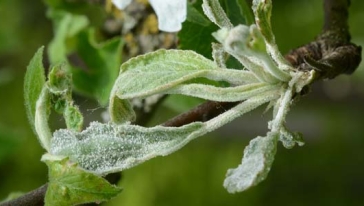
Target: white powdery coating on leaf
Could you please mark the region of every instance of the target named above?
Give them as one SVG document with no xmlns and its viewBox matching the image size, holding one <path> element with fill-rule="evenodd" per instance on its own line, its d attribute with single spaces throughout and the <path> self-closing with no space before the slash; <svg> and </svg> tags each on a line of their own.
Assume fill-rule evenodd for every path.
<svg viewBox="0 0 364 206">
<path fill-rule="evenodd" d="M 193 84 L 183 85 L 177 86 L 165 92 L 165 93 L 170 94 L 181 94 L 196 97 L 213 101 L 221 101 L 225 102 L 228 101 L 233 102 L 238 101 L 242 101 L 268 91 L 273 91 L 278 89 L 280 85 L 271 85 L 263 83 L 252 83 L 254 84 L 249 84 L 233 87 L 227 87 L 223 88 L 212 86 L 200 84 Z"/>
<path fill-rule="evenodd" d="M 193 139 L 204 134 L 204 123 L 193 123 L 182 127 L 176 128 L 158 126 L 151 128 L 146 128 L 134 125 L 126 124 L 121 125 L 109 124 L 104 124 L 93 121 L 87 129 L 79 133 L 64 129 L 58 130 L 54 133 L 51 145 L 50 154 L 57 155 L 68 156 L 73 162 L 78 162 L 81 167 L 94 173 L 104 175 L 109 173 L 121 171 L 132 167 L 145 161 L 157 156 L 165 156 L 179 149 Z"/>
<path fill-rule="evenodd" d="M 251 187 L 256 185 L 265 179 L 270 170 L 272 164 L 274 160 L 274 156 L 276 152 L 277 140 L 277 135 L 269 135 L 266 137 L 258 137 L 252 140 L 249 144 L 244 151 L 244 156 L 241 164 L 237 168 L 228 170 L 224 183 L 224 187 L 231 193 L 240 192 L 245 190 Z"/>
<path fill-rule="evenodd" d="M 121 99 L 142 98 L 161 92 L 191 79 L 203 76 L 205 74 L 210 70 L 215 70 L 219 69 L 214 62 L 192 51 L 172 50 L 158 50 L 158 51 L 150 53 L 133 58 L 126 62 L 121 67 L 121 72 L 114 86 L 113 92 Z M 134 80 L 138 78 L 138 82 Z"/>
<path fill-rule="evenodd" d="M 233 26 L 223 9 L 220 4 L 218 0 L 204 0 L 202 5 L 203 11 L 205 14 L 210 20 L 221 28 L 227 28 L 229 29 L 233 27 Z"/>
</svg>

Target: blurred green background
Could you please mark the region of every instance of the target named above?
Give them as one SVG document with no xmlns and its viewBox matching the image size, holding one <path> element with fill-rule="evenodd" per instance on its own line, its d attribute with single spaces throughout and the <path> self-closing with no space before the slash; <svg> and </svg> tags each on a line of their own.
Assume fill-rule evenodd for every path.
<svg viewBox="0 0 364 206">
<path fill-rule="evenodd" d="M 352 76 L 341 76 L 334 80 L 315 84 L 311 93 L 296 104 L 289 115 L 287 123 L 291 129 L 303 132 L 307 145 L 288 150 L 280 146 L 272 169 L 266 181 L 246 192 L 237 194 L 228 194 L 222 186 L 226 170 L 235 167 L 240 163 L 244 148 L 250 139 L 256 136 L 265 134 L 270 113 L 262 114 L 264 108 L 247 115 L 213 133 L 194 141 L 181 150 L 167 157 L 160 157 L 124 172 L 120 184 L 125 189 L 119 196 L 105 205 L 130 205 L 134 206 L 173 205 L 355 205 L 364 205 L 364 86 L 364 64 Z M 20 191 L 25 192 L 38 187 L 47 181 L 47 167 L 39 160 L 44 151 L 40 146 L 27 121 L 23 99 L 23 82 L 26 66 L 38 47 L 48 44 L 52 36 L 52 24 L 45 16 L 46 9 L 41 1 L 0 0 L 0 199 L 4 198 L 11 192 Z M 319 34 L 322 24 L 322 0 L 293 1 L 275 0 L 272 21 L 278 44 L 283 53 L 312 40 Z M 364 1 L 352 0 L 350 11 L 350 28 L 353 43 L 364 45 Z M 173 116 L 173 110 L 161 107 L 155 117 L 155 121 L 162 121 L 165 116 Z M 99 109 L 93 101 L 83 100 L 80 106 L 84 108 Z M 94 118 L 92 114 L 85 118 Z"/>
</svg>

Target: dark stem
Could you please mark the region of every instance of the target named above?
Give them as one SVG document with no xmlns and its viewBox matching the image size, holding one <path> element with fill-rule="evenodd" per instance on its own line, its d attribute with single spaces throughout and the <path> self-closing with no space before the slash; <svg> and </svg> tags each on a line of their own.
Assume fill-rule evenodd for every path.
<svg viewBox="0 0 364 206">
<path fill-rule="evenodd" d="M 43 206 L 44 204 L 44 199 L 46 191 L 48 187 L 48 184 L 45 184 L 40 187 L 34 190 L 29 192 L 22 196 L 18 198 L 1 204 L 1 206 Z"/>
<path fill-rule="evenodd" d="M 350 4 L 350 0 L 324 0 L 324 23 L 323 30 L 316 40 L 306 45 L 290 51 L 285 57 L 297 70 L 316 70 L 318 74 L 317 79 L 333 78 L 340 74 L 351 74 L 358 66 L 361 60 L 361 47 L 350 42 L 350 36 L 348 28 L 348 8 Z M 233 103 L 229 102 L 213 102 L 209 101 L 201 105 L 164 123 L 163 125 L 173 127 L 181 126 L 196 121 L 206 121 L 220 114 L 236 105 L 238 102 Z M 47 187 L 47 183 L 39 188 L 32 191 L 23 196 L 11 201 L 2 204 L 2 206 L 34 206 L 43 205 L 43 201 Z"/>
<path fill-rule="evenodd" d="M 350 4 L 350 0 L 324 0 L 324 24 L 322 32 L 315 41 L 291 51 L 286 55 L 286 59 L 298 70 L 317 70 L 317 80 L 322 79 L 331 79 L 341 74 L 350 74 L 355 71 L 361 61 L 361 47 L 350 42 L 350 34 L 348 28 L 348 8 Z"/>
<path fill-rule="evenodd" d="M 207 121 L 221 114 L 230 109 L 239 103 L 240 102 L 220 102 L 208 101 L 187 112 L 179 115 L 169 120 L 162 124 L 164 126 L 173 127 L 177 127 L 185 125 L 194 122 L 198 121 L 203 122 Z"/>
<path fill-rule="evenodd" d="M 330 33 L 334 35 L 335 35 L 335 39 L 342 42 L 342 43 L 346 43 L 350 41 L 350 37 L 348 23 L 348 8 L 350 4 L 350 0 L 325 0 L 324 3 L 324 20 L 323 33 Z"/>
</svg>

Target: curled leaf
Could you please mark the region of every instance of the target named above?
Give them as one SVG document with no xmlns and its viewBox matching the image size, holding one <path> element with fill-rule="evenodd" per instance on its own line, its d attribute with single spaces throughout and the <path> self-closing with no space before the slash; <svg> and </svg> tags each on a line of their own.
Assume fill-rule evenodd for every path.
<svg viewBox="0 0 364 206">
<path fill-rule="evenodd" d="M 205 14 L 210 20 L 221 28 L 232 28 L 233 26 L 226 14 L 222 8 L 218 0 L 203 0 L 203 2 L 202 7 Z"/>
<path fill-rule="evenodd" d="M 52 136 L 48 120 L 50 114 L 51 106 L 50 98 L 51 94 L 49 91 L 47 86 L 45 85 L 43 88 L 41 93 L 36 103 L 35 118 L 35 123 L 34 121 L 35 126 L 35 130 L 38 137 L 38 139 L 43 148 L 44 148 L 48 151 L 49 151 L 50 145 L 50 140 Z"/>
<path fill-rule="evenodd" d="M 212 43 L 212 56 L 216 64 L 221 68 L 226 68 L 226 66 L 225 64 L 228 57 L 228 53 L 226 53 L 223 47 L 223 45 L 215 43 Z"/>
<path fill-rule="evenodd" d="M 78 162 L 81 167 L 94 173 L 104 175 L 109 173 L 121 171 L 137 165 L 157 156 L 165 156 L 179 149 L 193 139 L 205 133 L 204 124 L 196 122 L 185 126 L 176 128 L 157 126 L 152 128 L 148 128 L 127 124 L 120 125 L 110 124 L 103 124 L 96 122 L 92 122 L 88 128 L 80 133 L 63 129 L 56 131 L 53 136 L 52 140 L 50 153 L 53 155 L 64 156 L 68 156 L 73 162 Z"/>
<path fill-rule="evenodd" d="M 282 143 L 285 148 L 289 149 L 293 148 L 296 144 L 300 146 L 302 146 L 306 143 L 303 140 L 302 134 L 297 132 L 291 132 L 287 130 L 285 126 L 282 126 L 280 130 L 280 134 L 279 139 Z"/>
<path fill-rule="evenodd" d="M 271 168 L 274 158 L 276 152 L 278 136 L 272 133 L 268 133 L 267 137 L 258 137 L 250 141 L 249 145 L 245 148 L 243 157 L 242 162 L 237 168 L 228 170 L 224 183 L 224 187 L 231 193 L 241 192 L 250 188 L 251 187 L 256 185 L 262 181 L 266 178 Z"/>
<path fill-rule="evenodd" d="M 269 43 L 274 43 L 275 39 L 271 26 L 271 19 L 272 1 L 270 0 L 253 0 L 253 4 L 252 7 L 256 20 L 258 26 L 261 32 L 265 38 Z"/>
<path fill-rule="evenodd" d="M 136 115 L 133 109 L 133 107 L 130 101 L 126 100 L 119 99 L 118 97 L 114 96 L 113 95 L 110 99 L 109 110 L 111 121 L 117 124 L 121 124 L 127 122 L 131 122 L 135 121 L 136 117 Z"/>
<path fill-rule="evenodd" d="M 212 61 L 192 51 L 166 50 L 158 50 L 160 51 L 153 52 L 131 59 L 122 65 L 121 68 L 120 74 L 115 83 L 110 98 L 109 109 L 112 121 L 119 124 L 128 121 L 133 121 L 135 118 L 135 114 L 130 103 L 127 99 L 146 97 L 155 94 L 160 93 L 182 83 L 208 74 L 209 70 L 219 70 L 216 64 Z"/>
<path fill-rule="evenodd" d="M 43 87 L 45 83 L 45 69 L 42 62 L 43 58 L 43 53 L 44 47 L 40 47 L 33 57 L 30 62 L 27 68 L 24 81 L 24 95 L 26 111 L 28 118 L 29 121 L 33 129 L 35 130 L 35 123 L 36 103 L 41 93 Z"/>
<path fill-rule="evenodd" d="M 48 87 L 51 93 L 56 94 L 64 94 L 70 91 L 72 87 L 72 77 L 70 72 L 67 67 L 64 63 L 60 63 L 53 66 L 48 75 Z"/>
<path fill-rule="evenodd" d="M 75 131 L 79 131 L 82 129 L 83 123 L 83 116 L 77 106 L 73 105 L 73 102 L 68 102 L 68 104 L 65 109 L 64 113 L 64 117 L 66 122 L 67 128 Z"/>
<path fill-rule="evenodd" d="M 159 50 L 130 60 L 122 65 L 120 74 L 114 86 L 110 99 L 109 109 L 112 121 L 119 124 L 129 121 L 133 121 L 135 117 L 132 107 L 128 99 L 143 98 L 156 94 L 181 94 L 193 96 L 211 100 L 222 101 L 241 101 L 261 92 L 275 89 L 280 85 L 269 85 L 265 83 L 261 83 L 251 71 L 219 68 L 216 63 L 192 51 L 164 50 Z M 201 80 L 196 80 L 201 77 L 216 81 L 224 81 L 237 86 L 228 88 L 212 86 L 206 84 Z"/>
<path fill-rule="evenodd" d="M 256 23 L 265 40 L 267 48 L 267 51 L 278 66 L 278 68 L 282 70 L 283 71 L 291 71 L 293 70 L 290 65 L 285 59 L 282 54 L 281 54 L 275 41 L 275 37 L 271 26 L 271 18 L 272 4 L 272 0 L 253 0 L 253 4 L 252 7 L 256 21 Z"/>
<path fill-rule="evenodd" d="M 222 43 L 226 51 L 240 61 L 247 69 L 251 71 L 260 79 L 264 81 L 272 83 L 280 81 L 286 82 L 290 80 L 290 74 L 281 70 L 275 63 L 267 53 L 265 43 L 261 33 L 254 24 L 249 26 L 243 25 L 239 25 L 231 29 L 224 28 L 220 30 L 213 34 L 218 41 Z"/>
</svg>

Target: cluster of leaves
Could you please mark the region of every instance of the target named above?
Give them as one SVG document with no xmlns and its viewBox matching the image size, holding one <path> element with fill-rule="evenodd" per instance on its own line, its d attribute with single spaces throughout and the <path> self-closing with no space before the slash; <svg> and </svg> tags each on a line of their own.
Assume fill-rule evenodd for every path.
<svg viewBox="0 0 364 206">
<path fill-rule="evenodd" d="M 51 64 L 56 64 L 60 62 L 67 62 L 72 73 L 73 81 L 73 88 L 79 93 L 95 99 L 104 107 L 107 103 L 112 86 L 118 74 L 121 61 L 121 53 L 123 42 L 119 37 L 107 40 L 101 43 L 97 42 L 97 33 L 95 28 L 90 19 L 86 14 L 90 9 L 101 17 L 101 12 L 95 11 L 99 8 L 94 6 L 89 5 L 85 2 L 75 3 L 67 3 L 67 1 L 55 0 L 47 0 L 48 9 L 47 16 L 52 20 L 54 27 L 54 36 L 48 47 L 48 55 Z"/>
<path fill-rule="evenodd" d="M 28 118 L 36 133 L 42 146 L 49 152 L 52 136 L 48 122 L 48 118 L 52 110 L 63 115 L 68 129 L 74 131 L 79 131 L 82 129 L 83 117 L 77 106 L 73 105 L 72 94 L 71 74 L 68 68 L 65 64 L 56 64 L 49 73 L 47 82 L 44 74 L 45 70 L 42 63 L 44 47 L 38 50 L 29 64 L 25 78 L 24 90 Z M 121 189 L 111 185 L 103 178 L 83 170 L 74 163 L 70 162 L 67 157 L 56 157 L 49 155 L 45 155 L 44 161 L 46 162 L 49 168 L 49 187 L 45 199 L 46 205 L 70 205 L 91 202 L 98 202 L 107 200 L 119 193 Z"/>
<path fill-rule="evenodd" d="M 25 96 L 29 118 L 38 136 L 40 142 L 47 152 L 42 159 L 49 167 L 50 185 L 46 197 L 46 204 L 51 205 L 63 200 L 62 204 L 75 204 L 104 201 L 116 195 L 121 190 L 109 184 L 100 176 L 130 168 L 157 156 L 164 156 L 176 151 L 192 140 L 209 132 L 213 131 L 240 116 L 268 102 L 268 108 L 273 107 L 273 118 L 268 125 L 270 131 L 263 137 L 258 137 L 252 140 L 245 150 L 242 162 L 237 168 L 228 170 L 224 185 L 231 193 L 243 191 L 257 184 L 266 178 L 274 159 L 278 141 L 282 142 L 285 147 L 291 148 L 296 144 L 302 145 L 301 135 L 286 130 L 284 122 L 294 95 L 300 93 L 303 87 L 310 84 L 314 76 L 314 72 L 296 72 L 284 59 L 278 49 L 271 29 L 270 20 L 272 1 L 253 0 L 253 8 L 256 24 L 246 25 L 228 19 L 244 19 L 247 24 L 251 23 L 252 18 L 244 12 L 248 9 L 245 1 L 224 1 L 228 16 L 218 0 L 202 0 L 202 10 L 209 20 L 220 29 L 212 34 L 218 42 L 212 44 L 212 52 L 213 61 L 193 51 L 187 50 L 161 50 L 133 58 L 122 64 L 120 73 L 112 87 L 100 90 L 105 87 L 100 79 L 93 86 L 92 95 L 102 103 L 109 94 L 105 95 L 105 91 L 110 91 L 109 108 L 111 119 L 109 123 L 92 122 L 87 129 L 81 131 L 83 118 L 77 107 L 73 103 L 71 95 L 72 81 L 76 90 L 90 89 L 79 86 L 93 81 L 102 69 L 116 70 L 120 41 L 111 41 L 100 47 L 95 46 L 89 30 L 84 31 L 87 21 L 84 17 L 58 11 L 53 6 L 49 14 L 56 20 L 56 35 L 50 45 L 48 52 L 53 66 L 46 82 L 42 60 L 43 47 L 36 53 L 29 65 L 25 81 Z M 131 101 L 136 98 L 145 98 L 157 94 L 180 94 L 214 101 L 241 102 L 232 109 L 206 122 L 194 122 L 181 127 L 170 127 L 158 126 L 147 128 L 130 124 L 136 118 Z M 72 66 L 58 63 L 64 61 L 68 62 L 67 55 L 75 50 L 86 59 L 91 71 L 82 74 Z M 61 129 L 51 133 L 48 123 L 48 118 L 52 108 L 63 115 L 67 124 L 67 129 Z M 186 27 L 192 29 L 198 24 L 208 27 L 212 25 L 203 17 L 199 10 L 189 5 L 190 21 Z M 182 48 L 188 48 L 191 32 L 181 33 Z M 229 68 L 228 59 L 233 59 L 241 65 L 236 68 Z M 204 53 L 205 48 L 200 47 L 195 49 Z M 113 74 L 107 80 L 110 85 Z M 220 82 L 229 83 L 228 87 Z M 109 75 L 114 72 L 105 72 Z"/>
</svg>

